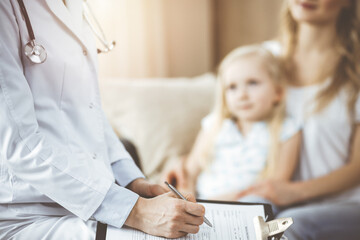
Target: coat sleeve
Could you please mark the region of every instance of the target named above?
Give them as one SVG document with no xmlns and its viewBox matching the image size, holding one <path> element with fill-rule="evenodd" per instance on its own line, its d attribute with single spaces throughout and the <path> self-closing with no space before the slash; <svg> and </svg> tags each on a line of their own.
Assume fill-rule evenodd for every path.
<svg viewBox="0 0 360 240">
<path fill-rule="evenodd" d="M 105 131 L 105 138 L 108 148 L 108 154 L 111 164 L 113 173 L 117 183 L 122 186 L 126 186 L 134 180 L 138 178 L 146 178 L 141 171 L 136 165 L 130 154 L 126 151 L 124 146 L 116 135 L 114 131 L 106 117 L 103 111 L 103 121 L 105 125 L 104 127 Z"/>
<path fill-rule="evenodd" d="M 10 171 L 18 178 L 28 183 L 37 190 L 84 220 L 88 219 L 95 211 L 99 207 L 113 182 L 112 178 L 107 178 L 100 173 L 108 170 L 104 163 L 90 163 L 85 161 L 82 165 L 70 164 L 77 157 L 71 153 L 58 151 L 59 147 L 50 142 L 40 130 L 36 115 L 32 93 L 24 73 L 21 57 L 21 50 L 19 30 L 12 5 L 8 0 L 0 2 L 0 150 L 1 156 Z M 122 187 L 120 191 L 130 191 Z"/>
</svg>

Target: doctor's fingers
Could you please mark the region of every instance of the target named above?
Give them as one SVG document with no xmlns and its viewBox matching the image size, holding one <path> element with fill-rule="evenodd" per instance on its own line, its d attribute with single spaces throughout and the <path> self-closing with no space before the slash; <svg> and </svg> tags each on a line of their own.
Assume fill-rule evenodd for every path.
<svg viewBox="0 0 360 240">
<path fill-rule="evenodd" d="M 192 215 L 201 217 L 205 215 L 205 209 L 202 205 L 192 201 L 195 201 L 195 197 L 191 194 L 185 194 L 184 198 L 191 200 L 191 201 L 187 201 L 180 199 L 172 192 L 169 192 L 164 194 L 161 196 L 168 197 L 176 198 L 178 199 L 174 199 L 173 206 L 171 207 L 175 208 L 175 211 L 185 212 Z"/>
<path fill-rule="evenodd" d="M 189 233 L 194 234 L 198 233 L 200 229 L 200 226 L 198 225 L 185 224 L 181 230 L 181 232 Z"/>
<path fill-rule="evenodd" d="M 196 216 L 189 214 L 187 214 L 183 216 L 183 221 L 187 224 L 191 225 L 196 226 L 202 225 L 204 221 L 204 217 L 200 216 Z"/>
<path fill-rule="evenodd" d="M 179 191 L 184 197 L 187 201 L 195 203 L 196 202 L 196 198 L 195 197 L 192 193 L 183 191 Z M 175 198 L 181 201 L 182 202 L 187 202 L 179 198 L 180 197 L 176 195 L 176 194 L 171 191 L 170 191 L 163 195 L 166 195 L 164 196 Z"/>
<path fill-rule="evenodd" d="M 191 202 L 195 202 L 194 203 L 196 202 L 196 198 L 195 198 L 194 194 L 193 194 L 189 192 L 184 192 L 184 194 L 183 194 L 186 199 Z"/>
<path fill-rule="evenodd" d="M 177 230 L 182 231 L 186 228 L 183 228 L 184 225 L 189 225 L 198 226 L 204 223 L 204 218 L 201 216 L 195 216 L 187 213 L 181 212 L 183 213 L 179 212 L 177 213 L 173 213 L 175 214 L 171 217 L 171 221 L 179 226 Z"/>
<path fill-rule="evenodd" d="M 187 233 L 191 233 L 194 234 L 198 232 L 200 228 L 199 225 L 187 224 L 188 223 L 178 222 L 180 221 L 176 222 L 169 223 L 169 228 L 168 226 L 169 233 L 167 237 L 170 238 L 177 238 L 186 235 Z"/>
<path fill-rule="evenodd" d="M 185 202 L 185 211 L 189 214 L 196 216 L 203 217 L 205 214 L 205 208 L 201 204 L 190 202 Z"/>
</svg>

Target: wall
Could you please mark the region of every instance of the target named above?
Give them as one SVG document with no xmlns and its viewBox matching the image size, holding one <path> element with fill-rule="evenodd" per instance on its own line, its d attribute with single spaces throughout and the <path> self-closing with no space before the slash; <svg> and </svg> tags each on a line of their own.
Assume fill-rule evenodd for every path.
<svg viewBox="0 0 360 240">
<path fill-rule="evenodd" d="M 116 39 L 117 45 L 113 52 L 99 56 L 101 78 L 112 77 L 130 78 L 151 77 L 188 76 L 198 75 L 211 69 L 214 64 L 213 47 L 212 0 L 109 0 L 105 1 L 93 0 L 92 5 L 100 21 L 109 40 Z"/>
<path fill-rule="evenodd" d="M 283 0 L 215 0 L 215 8 L 216 26 L 215 24 L 216 38 L 215 61 L 218 62 L 229 52 L 236 47 L 247 44 L 250 44 L 260 42 L 274 38 L 278 32 L 279 14 Z"/>
<path fill-rule="evenodd" d="M 117 45 L 113 52 L 99 56 L 100 74 L 100 80 L 111 77 L 120 78 L 141 78 L 195 76 L 213 70 L 220 60 L 232 49 L 238 46 L 262 41 L 273 38 L 277 33 L 279 11 L 282 0 L 150 0 L 92 0 L 91 3 L 100 22 L 109 40 L 116 39 Z"/>
</svg>

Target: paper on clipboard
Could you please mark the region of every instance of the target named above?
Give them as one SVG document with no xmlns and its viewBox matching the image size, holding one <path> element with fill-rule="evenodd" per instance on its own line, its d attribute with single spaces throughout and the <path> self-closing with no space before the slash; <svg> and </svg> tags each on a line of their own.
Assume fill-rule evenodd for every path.
<svg viewBox="0 0 360 240">
<path fill-rule="evenodd" d="M 198 202 L 205 206 L 206 212 L 206 216 L 213 225 L 213 229 L 205 224 L 200 225 L 200 231 L 196 234 L 188 234 L 188 235 L 177 240 L 215 240 L 219 239 L 236 240 L 251 240 L 256 239 L 254 226 L 253 223 L 254 216 L 261 216 L 267 219 L 267 215 L 265 205 L 259 204 L 243 205 L 245 204 L 238 203 L 214 202 L 209 201 L 205 202 Z M 140 231 L 128 228 L 117 229 L 109 226 L 107 232 L 107 236 L 106 240 L 161 240 L 166 238 L 151 236 Z"/>
</svg>

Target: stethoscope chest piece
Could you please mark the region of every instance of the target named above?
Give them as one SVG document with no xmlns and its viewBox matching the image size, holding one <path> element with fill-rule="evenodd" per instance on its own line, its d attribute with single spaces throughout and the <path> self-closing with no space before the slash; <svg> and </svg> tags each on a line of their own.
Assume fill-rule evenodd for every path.
<svg viewBox="0 0 360 240">
<path fill-rule="evenodd" d="M 24 50 L 25 54 L 29 59 L 31 62 L 36 63 L 41 63 L 45 62 L 46 58 L 47 58 L 47 54 L 45 49 L 42 45 L 38 44 L 33 40 L 33 41 L 28 42 L 25 46 Z"/>
<path fill-rule="evenodd" d="M 25 20 L 26 25 L 30 40 L 24 47 L 24 52 L 28 59 L 32 62 L 38 64 L 45 62 L 47 57 L 47 53 L 45 49 L 42 45 L 36 43 L 35 38 L 34 32 L 25 6 L 23 0 L 17 0 L 19 4 L 21 12 Z M 88 10 L 93 17 L 94 22 L 96 23 L 96 27 L 92 25 L 90 20 L 90 16 L 84 14 L 85 18 L 88 22 L 91 28 L 103 44 L 105 46 L 105 50 L 99 50 L 98 48 L 98 53 L 111 51 L 115 45 L 115 41 L 110 44 L 107 42 L 101 27 L 94 16 L 88 4 L 84 1 L 86 9 Z M 99 29 L 99 33 L 95 28 Z"/>
</svg>

